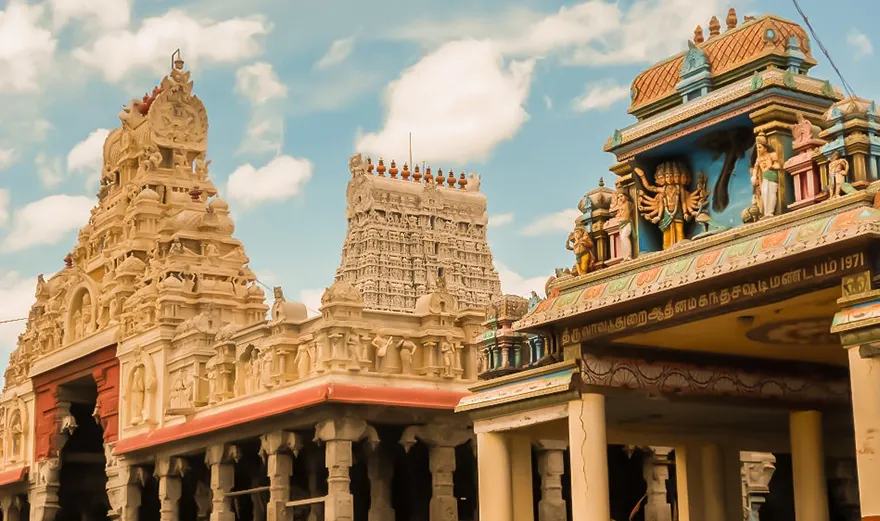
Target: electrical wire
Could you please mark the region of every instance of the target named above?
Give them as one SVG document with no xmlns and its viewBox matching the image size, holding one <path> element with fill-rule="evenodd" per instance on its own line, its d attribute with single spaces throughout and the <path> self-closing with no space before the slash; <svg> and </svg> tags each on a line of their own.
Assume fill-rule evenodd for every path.
<svg viewBox="0 0 880 521">
<path fill-rule="evenodd" d="M 11 319 L 0 320 L 0 325 L 10 323 L 18 322 L 27 320 L 27 316 L 23 318 L 19 318 Z"/>
<path fill-rule="evenodd" d="M 810 23 L 808 18 L 802 9 L 797 0 L 792 0 L 793 3 L 796 9 L 802 18 L 812 37 L 815 42 L 827 59 L 829 63 L 838 76 L 844 89 L 849 96 L 856 97 L 854 91 L 846 80 L 837 66 L 834 62 L 825 46 L 823 45 L 816 32 Z"/>
</svg>

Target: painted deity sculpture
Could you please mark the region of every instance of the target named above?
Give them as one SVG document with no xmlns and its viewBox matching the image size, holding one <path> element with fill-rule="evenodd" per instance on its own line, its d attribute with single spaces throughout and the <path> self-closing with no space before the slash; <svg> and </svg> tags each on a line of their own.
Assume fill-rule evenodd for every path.
<svg viewBox="0 0 880 521">
<path fill-rule="evenodd" d="M 640 194 L 639 209 L 647 220 L 658 225 L 663 233 L 663 249 L 668 249 L 685 238 L 684 223 L 693 219 L 708 201 L 708 193 L 704 190 L 689 191 L 690 175 L 685 166 L 677 162 L 660 163 L 655 172 L 656 186 L 650 183 L 642 169 L 636 167 L 635 171 L 647 193 Z"/>
<path fill-rule="evenodd" d="M 577 224 L 574 229 L 568 236 L 566 244 L 566 249 L 574 252 L 576 258 L 576 262 L 573 269 L 574 275 L 584 275 L 592 269 L 594 262 L 592 253 L 593 249 L 593 242 L 585 226 L 581 224 Z"/>
<path fill-rule="evenodd" d="M 766 136 L 762 132 L 756 139 L 755 149 L 756 153 L 754 164 L 751 170 L 751 181 L 756 193 L 759 197 L 756 201 L 763 217 L 769 217 L 775 215 L 777 208 L 780 164 L 778 154 L 768 143 Z"/>
<path fill-rule="evenodd" d="M 633 229 L 632 225 L 633 205 L 628 195 L 622 190 L 618 190 L 615 194 L 611 209 L 614 215 L 610 223 L 616 223 L 619 227 L 619 245 L 618 256 L 623 260 L 631 259 L 633 255 L 632 234 Z"/>
<path fill-rule="evenodd" d="M 830 198 L 835 198 L 850 192 L 852 189 L 847 182 L 847 178 L 850 168 L 848 160 L 840 157 L 839 153 L 835 151 L 832 156 L 831 160 L 828 165 L 828 179 Z"/>
</svg>

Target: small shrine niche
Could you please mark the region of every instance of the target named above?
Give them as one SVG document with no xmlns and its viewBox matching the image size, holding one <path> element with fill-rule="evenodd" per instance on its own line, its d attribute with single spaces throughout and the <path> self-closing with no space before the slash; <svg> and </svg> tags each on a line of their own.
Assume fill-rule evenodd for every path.
<svg viewBox="0 0 880 521">
<path fill-rule="evenodd" d="M 13 409 L 10 414 L 7 425 L 8 429 L 8 460 L 11 462 L 23 461 L 24 441 L 24 425 L 22 413 L 19 409 Z"/>
<path fill-rule="evenodd" d="M 69 327 L 66 328 L 67 334 L 66 343 L 72 343 L 78 341 L 94 332 L 95 324 L 95 319 L 94 306 L 90 292 L 87 288 L 82 288 L 75 293 L 69 308 Z"/>
</svg>

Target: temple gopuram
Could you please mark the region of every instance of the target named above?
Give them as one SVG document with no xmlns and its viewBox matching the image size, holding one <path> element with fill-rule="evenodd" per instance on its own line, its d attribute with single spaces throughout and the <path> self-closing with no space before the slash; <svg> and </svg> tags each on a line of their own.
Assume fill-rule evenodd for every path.
<svg viewBox="0 0 880 521">
<path fill-rule="evenodd" d="M 487 328 L 479 337 L 480 382 L 456 409 L 473 420 L 477 443 L 480 521 L 875 521 L 880 519 L 880 458 L 877 445 L 880 428 L 880 253 L 874 240 L 880 230 L 880 126 L 875 102 L 844 95 L 828 81 L 808 74 L 817 63 L 805 29 L 776 15 L 740 19 L 732 8 L 722 23 L 716 16 L 695 31 L 685 50 L 640 72 L 631 85 L 632 126 L 614 130 L 604 149 L 616 157 L 611 173 L 577 203 L 580 213 L 564 246 L 574 254 L 573 266 L 556 269 L 542 298 L 505 297 L 490 310 Z"/>
<path fill-rule="evenodd" d="M 132 101 L 119 115 L 121 123 L 106 139 L 98 201 L 59 273 L 39 278 L 26 329 L 10 359 L 0 406 L 0 501 L 4 521 L 186 520 L 239 521 L 468 520 L 476 516 L 476 463 L 469 419 L 453 412 L 479 374 L 478 339 L 488 306 L 501 292 L 486 238 L 487 205 L 478 176 L 389 165 L 356 155 L 349 161 L 347 232 L 337 276 L 322 296 L 319 316 L 310 317 L 304 304 L 288 300 L 277 286 L 270 306 L 235 230 L 228 207 L 209 177 L 207 113 L 178 54 L 168 75 L 143 99 Z"/>
</svg>

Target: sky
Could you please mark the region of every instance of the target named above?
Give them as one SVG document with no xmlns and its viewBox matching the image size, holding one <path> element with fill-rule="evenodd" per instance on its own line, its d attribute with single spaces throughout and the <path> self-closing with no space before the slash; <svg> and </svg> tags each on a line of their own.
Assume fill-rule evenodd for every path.
<svg viewBox="0 0 880 521">
<path fill-rule="evenodd" d="M 601 148 L 613 131 L 635 122 L 627 113 L 630 80 L 650 64 L 685 49 L 695 27 L 716 15 L 723 22 L 730 5 L 742 16 L 774 13 L 800 22 L 791 0 L 587 0 L 580 2 L 473 0 L 327 0 L 193 0 L 7 0 L 0 11 L 0 236 L 0 321 L 25 317 L 33 299 L 36 275 L 59 271 L 95 201 L 104 139 L 123 105 L 151 90 L 170 69 L 171 54 L 179 47 L 208 111 L 211 176 L 229 205 L 256 274 L 265 285 L 283 285 L 286 295 L 316 310 L 323 289 L 332 283 L 346 229 L 344 213 L 348 157 L 357 150 L 377 158 L 407 160 L 410 131 L 415 162 L 481 174 L 490 214 L 489 240 L 505 293 L 525 294 L 541 289 L 554 268 L 573 263 L 563 245 L 581 195 L 594 188 L 615 160 Z M 871 22 L 880 18 L 878 0 L 799 0 L 833 59 L 858 96 L 880 99 L 880 74 Z M 0 324 L 0 368 L 25 323 Z M 840 84 L 814 44 L 819 65 L 810 74 Z"/>
</svg>

